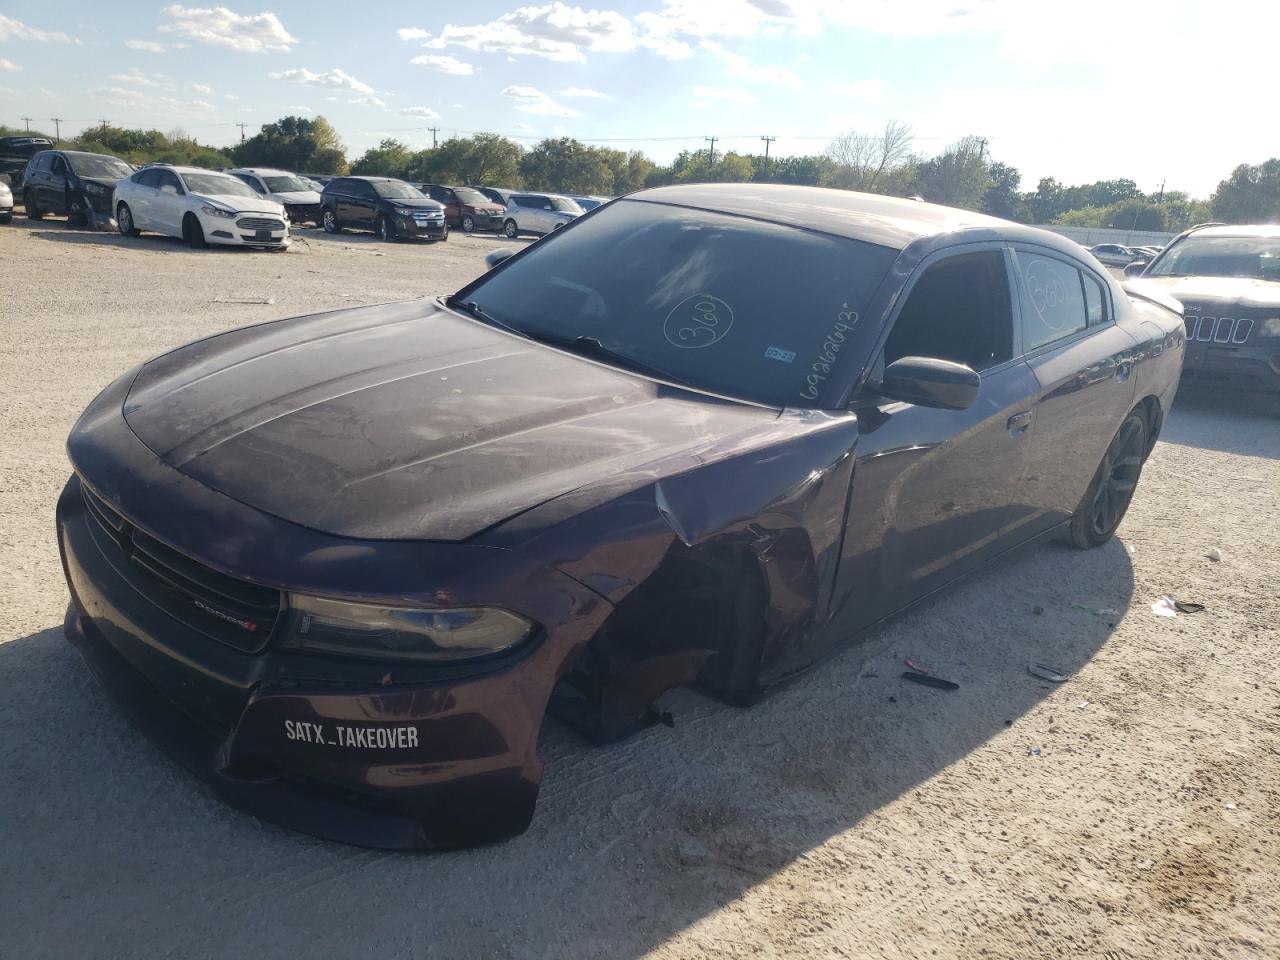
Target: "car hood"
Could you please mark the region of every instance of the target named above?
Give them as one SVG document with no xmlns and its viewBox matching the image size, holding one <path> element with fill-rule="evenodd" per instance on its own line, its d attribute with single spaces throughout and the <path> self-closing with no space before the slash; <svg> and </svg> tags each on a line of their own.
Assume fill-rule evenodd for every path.
<svg viewBox="0 0 1280 960">
<path fill-rule="evenodd" d="M 368 539 L 461 540 L 573 489 L 666 459 L 688 463 L 687 451 L 723 444 L 727 437 L 777 425 L 778 412 L 679 390 L 496 330 L 421 299 L 283 321 L 234 331 L 182 347 L 143 366 L 126 399 L 123 412 L 132 431 L 164 462 L 218 491 L 276 516 L 331 534 Z"/>
<path fill-rule="evenodd" d="M 109 190 L 114 188 L 121 178 L 81 176 L 77 178 L 83 183 L 92 183 L 106 188 Z"/>
<path fill-rule="evenodd" d="M 1280 307 L 1280 282 L 1248 278 L 1214 277 L 1158 277 L 1144 276 L 1140 278 L 1143 283 L 1157 285 L 1166 293 L 1185 304 L 1209 305 L 1214 304 L 1236 304 L 1266 308 Z"/>
<path fill-rule="evenodd" d="M 444 206 L 437 201 L 426 198 L 419 199 L 409 198 L 400 199 L 382 198 L 383 201 L 393 206 L 407 207 L 412 208 L 424 208 L 439 212 L 444 211 Z"/>
<path fill-rule="evenodd" d="M 193 199 L 209 201 L 213 204 L 242 213 L 269 213 L 281 216 L 281 203 L 265 197 L 249 197 L 237 194 L 226 195 L 210 194 L 197 195 L 191 194 Z"/>
<path fill-rule="evenodd" d="M 271 198 L 281 203 L 304 204 L 318 204 L 320 201 L 320 194 L 316 191 L 294 191 L 290 192 L 273 193 L 269 195 Z"/>
</svg>

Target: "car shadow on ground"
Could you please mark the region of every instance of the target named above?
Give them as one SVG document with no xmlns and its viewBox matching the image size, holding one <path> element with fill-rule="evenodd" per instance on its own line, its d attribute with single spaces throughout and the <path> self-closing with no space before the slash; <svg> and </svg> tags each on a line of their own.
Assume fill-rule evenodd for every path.
<svg viewBox="0 0 1280 960">
<path fill-rule="evenodd" d="M 15 956 L 81 956 L 87 943 L 101 956 L 231 956 L 300 948 L 330 956 L 366 956 L 391 947 L 401 956 L 562 958 L 639 956 L 742 896 L 745 891 L 990 741 L 1013 769 L 1029 762 L 1030 734 L 1007 727 L 1058 687 L 1027 674 L 1033 660 L 1073 675 L 1105 644 L 1133 594 L 1133 573 L 1126 548 L 1116 541 L 1088 553 L 1050 544 L 1024 549 L 913 611 L 748 710 L 733 709 L 683 690 L 663 700 L 676 722 L 604 749 L 588 748 L 562 727 L 547 724 L 539 747 L 548 764 L 534 824 L 524 836 L 487 848 L 431 856 L 366 851 L 303 837 L 231 810 L 145 742 L 108 701 L 56 626 L 0 646 L 0 749 L 6 773 L 0 780 L 0 863 L 0 925 Z M 930 689 L 900 679 L 906 655 L 960 685 L 954 693 Z"/>
<path fill-rule="evenodd" d="M 1165 442 L 1244 456 L 1280 459 L 1280 394 L 1249 391 L 1231 391 L 1183 384 L 1180 388 L 1171 414 L 1162 430 L 1160 439 Z"/>
</svg>

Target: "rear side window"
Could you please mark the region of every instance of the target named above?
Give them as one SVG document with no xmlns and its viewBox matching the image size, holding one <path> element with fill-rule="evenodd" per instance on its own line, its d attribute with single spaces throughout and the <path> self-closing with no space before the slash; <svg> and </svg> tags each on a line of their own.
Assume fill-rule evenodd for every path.
<svg viewBox="0 0 1280 960">
<path fill-rule="evenodd" d="M 263 192 L 262 186 L 255 176 L 245 174 L 232 174 L 234 176 L 259 193 Z"/>
<path fill-rule="evenodd" d="M 139 173 L 134 179 L 139 185 L 151 188 L 158 188 L 160 184 L 159 175 L 161 171 L 154 169 L 147 169 Z"/>
<path fill-rule="evenodd" d="M 513 195 L 511 201 L 514 205 L 525 207 L 536 207 L 537 205 L 535 198 L 524 195 Z"/>
<path fill-rule="evenodd" d="M 1039 347 L 1070 336 L 1084 329 L 1088 323 L 1084 277 L 1081 271 L 1063 260 L 1020 249 L 1017 256 L 1024 350 L 1029 353 Z"/>
<path fill-rule="evenodd" d="M 999 249 L 950 256 L 928 267 L 911 289 L 884 348 L 885 365 L 907 356 L 938 358 L 962 363 L 979 372 L 1010 360 L 1013 354 L 1013 315 L 1004 255 Z"/>
<path fill-rule="evenodd" d="M 1081 274 L 1085 297 L 1088 325 L 1095 326 L 1104 323 L 1108 319 L 1106 309 L 1106 300 L 1101 283 L 1093 277 L 1087 274 Z"/>
</svg>

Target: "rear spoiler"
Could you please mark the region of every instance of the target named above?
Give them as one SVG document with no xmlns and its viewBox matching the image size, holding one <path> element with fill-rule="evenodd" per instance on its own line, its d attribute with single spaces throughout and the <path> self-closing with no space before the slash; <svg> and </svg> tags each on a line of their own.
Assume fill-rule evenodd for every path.
<svg viewBox="0 0 1280 960">
<path fill-rule="evenodd" d="M 1181 317 L 1184 313 L 1184 307 L 1182 303 L 1171 296 L 1160 285 L 1140 279 L 1127 280 L 1121 284 L 1122 288 L 1129 297 L 1141 299 L 1166 309 Z"/>
</svg>

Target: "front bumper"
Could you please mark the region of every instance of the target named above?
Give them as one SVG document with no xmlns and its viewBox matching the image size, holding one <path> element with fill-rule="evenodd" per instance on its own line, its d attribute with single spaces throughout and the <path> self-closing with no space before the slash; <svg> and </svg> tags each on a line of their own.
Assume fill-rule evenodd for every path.
<svg viewBox="0 0 1280 960">
<path fill-rule="evenodd" d="M 473 221 L 475 230 L 488 230 L 499 231 L 502 229 L 505 217 L 502 213 L 494 214 L 472 213 L 468 213 L 463 216 L 470 216 Z"/>
<path fill-rule="evenodd" d="M 321 204 L 317 202 L 313 204 L 285 204 L 287 217 L 291 223 L 311 223 L 318 224 L 321 220 Z"/>
<path fill-rule="evenodd" d="M 395 223 L 398 236 L 405 238 L 416 238 L 445 239 L 448 235 L 448 227 L 443 219 L 428 221 L 410 217 L 396 216 Z"/>
<path fill-rule="evenodd" d="M 290 241 L 287 223 L 279 217 L 253 214 L 241 214 L 234 218 L 214 217 L 198 212 L 206 241 L 213 244 L 272 248 L 289 246 Z"/>
<path fill-rule="evenodd" d="M 96 493 L 143 535 L 159 536 L 153 520 L 172 527 L 165 546 L 214 570 L 269 587 L 292 581 L 299 590 L 325 595 L 415 598 L 424 603 L 444 592 L 458 605 L 502 602 L 545 626 L 537 642 L 509 659 L 466 667 L 405 669 L 278 650 L 275 635 L 254 653 L 217 641 L 174 612 L 172 597 L 143 587 L 136 560 L 88 510 L 78 474 L 70 479 L 56 507 L 59 544 L 72 601 L 65 626 L 68 638 L 139 728 L 165 752 L 195 773 L 226 802 L 266 820 L 332 840 L 388 849 L 446 849 L 500 840 L 523 831 L 532 816 L 542 772 L 535 745 L 551 688 L 573 653 L 593 635 L 611 607 L 568 576 L 546 567 L 533 567 L 515 552 L 460 544 L 355 541 L 333 537 L 265 515 L 186 478 L 161 462 L 132 434 L 119 411 L 127 383 L 112 387 L 86 411 L 68 443 L 73 460 L 92 479 Z"/>
<path fill-rule="evenodd" d="M 1258 337 L 1254 342 L 1236 345 L 1188 341 L 1181 379 L 1184 386 L 1198 385 L 1237 390 L 1280 392 L 1280 337 Z"/>
</svg>

